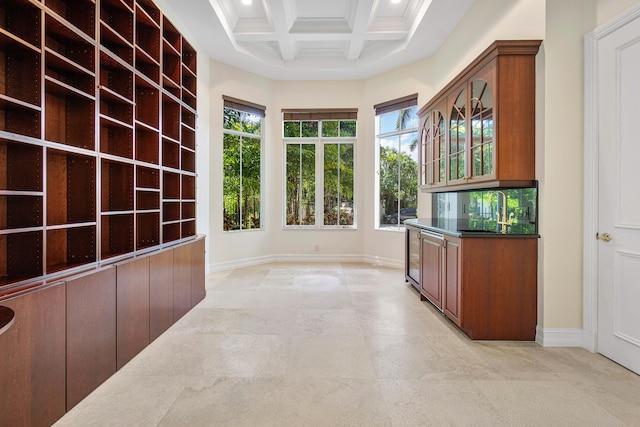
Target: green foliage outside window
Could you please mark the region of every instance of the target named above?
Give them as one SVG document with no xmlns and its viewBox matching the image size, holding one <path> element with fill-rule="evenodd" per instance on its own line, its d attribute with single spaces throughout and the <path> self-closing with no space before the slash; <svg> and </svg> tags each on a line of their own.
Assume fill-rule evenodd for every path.
<svg viewBox="0 0 640 427">
<path fill-rule="evenodd" d="M 229 108 L 224 108 L 223 164 L 223 184 L 224 222 L 223 227 L 224 231 L 260 228 L 261 197 L 261 129 L 262 121 L 261 117 L 253 115 Z"/>
</svg>

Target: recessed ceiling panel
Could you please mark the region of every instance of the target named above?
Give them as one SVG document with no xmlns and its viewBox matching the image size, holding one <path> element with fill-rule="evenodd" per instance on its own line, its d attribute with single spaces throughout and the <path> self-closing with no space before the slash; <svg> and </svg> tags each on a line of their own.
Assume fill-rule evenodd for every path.
<svg viewBox="0 0 640 427">
<path fill-rule="evenodd" d="M 342 78 L 346 79 L 365 78 L 425 57 L 435 51 L 471 5 L 474 0 L 400 0 L 397 4 L 387 0 L 253 0 L 251 5 L 246 5 L 240 0 L 164 0 L 173 4 L 182 21 L 190 24 L 193 33 L 199 35 L 199 44 L 206 47 L 211 58 L 253 71 L 261 70 L 263 75 L 276 79 Z M 208 14 L 203 12 L 208 6 Z"/>
</svg>

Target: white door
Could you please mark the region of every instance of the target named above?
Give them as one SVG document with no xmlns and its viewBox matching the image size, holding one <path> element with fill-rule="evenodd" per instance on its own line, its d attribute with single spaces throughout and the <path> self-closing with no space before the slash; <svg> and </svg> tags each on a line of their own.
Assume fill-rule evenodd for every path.
<svg viewBox="0 0 640 427">
<path fill-rule="evenodd" d="M 598 133 L 598 237 L 598 292 L 597 351 L 607 357 L 640 374 L 640 16 L 611 32 L 597 41 Z"/>
</svg>

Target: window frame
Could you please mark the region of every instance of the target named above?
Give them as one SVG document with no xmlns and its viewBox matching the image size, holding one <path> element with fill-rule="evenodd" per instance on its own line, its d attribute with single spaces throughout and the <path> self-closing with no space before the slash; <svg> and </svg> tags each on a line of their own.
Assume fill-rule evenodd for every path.
<svg viewBox="0 0 640 427">
<path fill-rule="evenodd" d="M 286 230 L 327 230 L 331 229 L 344 230 L 357 230 L 357 201 L 356 186 L 358 123 L 357 117 L 349 116 L 344 117 L 332 116 L 325 111 L 317 115 L 307 112 L 305 116 L 298 117 L 287 119 L 285 110 L 283 110 L 282 127 L 283 153 L 283 202 L 282 227 Z M 351 145 L 353 156 L 352 160 L 353 180 L 352 186 L 353 198 L 351 212 L 353 219 L 353 224 L 337 224 L 325 225 L 324 197 L 325 193 L 324 179 L 325 171 L 325 149 L 326 145 L 338 145 L 338 150 L 340 154 L 340 146 Z M 315 170 L 314 177 L 315 181 L 314 208 L 315 219 L 314 224 L 287 224 L 288 209 L 287 190 L 287 172 L 288 164 L 287 160 L 288 146 L 293 145 L 306 145 L 315 145 Z M 318 122 L 318 135 L 311 137 L 285 137 L 285 123 L 292 122 L 300 122 L 300 131 L 298 135 L 302 135 L 302 122 L 314 122 Z M 342 122 L 349 121 L 355 122 L 355 136 L 340 137 L 340 123 L 338 123 L 338 136 L 322 136 L 323 130 L 323 123 L 334 121 Z M 304 166 L 300 164 L 300 172 Z M 340 215 L 338 215 L 338 223 L 340 220 Z"/>
<path fill-rule="evenodd" d="M 243 182 L 244 175 L 242 174 L 243 166 L 243 138 L 252 139 L 259 139 L 260 143 L 260 174 L 259 179 L 260 185 L 259 198 L 259 223 L 258 227 L 245 227 L 240 220 L 240 229 L 225 229 L 225 203 L 224 201 L 225 193 L 223 185 L 222 210 L 223 214 L 222 223 L 222 231 L 225 233 L 231 233 L 257 231 L 264 230 L 264 145 L 266 120 L 265 119 L 265 107 L 259 105 L 229 97 L 223 96 L 224 103 L 223 108 L 223 122 L 227 108 L 235 111 L 253 116 L 259 117 L 260 121 L 260 134 L 234 130 L 225 128 L 223 123 L 223 145 L 222 149 L 223 153 L 222 159 L 223 163 L 223 183 L 225 179 L 224 160 L 224 149 L 226 135 L 233 135 L 239 137 L 240 153 L 240 196 L 244 191 Z M 240 218 L 242 218 L 243 207 L 241 202 L 239 209 Z"/>
<path fill-rule="evenodd" d="M 375 180 L 374 189 L 375 195 L 374 218 L 374 229 L 378 231 L 401 232 L 405 232 L 405 227 L 404 223 L 399 221 L 394 225 L 383 225 L 381 215 L 381 196 L 380 192 L 381 166 L 380 158 L 381 148 L 381 141 L 387 138 L 397 138 L 398 144 L 397 143 L 398 152 L 401 153 L 402 141 L 403 135 L 408 135 L 415 132 L 418 142 L 415 149 L 415 154 L 419 155 L 419 134 L 420 124 L 417 115 L 417 94 L 412 94 L 398 99 L 375 105 L 374 108 L 376 113 L 375 118 Z M 409 108 L 415 108 L 416 122 L 415 127 L 407 128 L 384 133 L 380 133 L 380 122 L 383 115 L 393 112 L 399 112 Z M 399 217 L 402 208 L 400 205 L 400 198 L 397 197 L 397 212 Z M 397 174 L 398 188 L 400 190 L 401 176 L 399 169 Z M 416 164 L 417 168 L 416 181 L 419 177 L 419 162 L 417 159 Z M 417 196 L 416 198 L 416 215 L 417 213 Z M 416 193 L 419 194 L 418 188 L 416 187 Z"/>
</svg>

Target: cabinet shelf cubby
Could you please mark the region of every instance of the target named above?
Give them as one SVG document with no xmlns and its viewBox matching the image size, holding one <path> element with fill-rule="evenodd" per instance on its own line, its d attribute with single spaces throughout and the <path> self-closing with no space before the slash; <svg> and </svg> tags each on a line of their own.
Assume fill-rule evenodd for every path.
<svg viewBox="0 0 640 427">
<path fill-rule="evenodd" d="M 101 168 L 101 185 L 102 195 L 101 208 L 102 212 L 131 211 L 134 209 L 133 196 L 133 174 L 134 166 L 131 164 L 102 159 Z"/>
<path fill-rule="evenodd" d="M 45 87 L 45 139 L 67 145 L 91 150 L 95 150 L 95 100 L 83 94 L 57 82 L 47 79 Z"/>
<path fill-rule="evenodd" d="M 123 39 L 129 44 L 133 44 L 133 33 L 134 23 L 133 11 L 121 2 L 117 1 L 100 1 L 100 20 L 119 35 Z"/>
<path fill-rule="evenodd" d="M 133 44 L 104 22 L 101 22 L 100 27 L 100 42 L 102 47 L 107 49 L 128 64 L 133 66 Z"/>
<path fill-rule="evenodd" d="M 162 138 L 162 166 L 169 167 L 175 169 L 180 169 L 180 148 L 179 144 L 166 138 Z"/>
<path fill-rule="evenodd" d="M 142 161 L 148 163 L 159 165 L 159 134 L 157 130 L 151 129 L 136 122 L 135 136 L 136 160 Z"/>
<path fill-rule="evenodd" d="M 0 28 L 37 48 L 41 46 L 41 10 L 27 0 L 3 0 L 0 5 Z"/>
<path fill-rule="evenodd" d="M 183 37 L 182 42 L 182 62 L 188 69 L 195 78 L 197 71 L 197 55 L 195 50 Z M 196 94 L 195 89 L 191 92 L 195 95 Z"/>
<path fill-rule="evenodd" d="M 88 36 L 94 39 L 95 37 L 95 1 L 89 0 L 46 0 L 45 5 L 67 21 L 79 29 Z"/>
<path fill-rule="evenodd" d="M 43 192 L 42 168 L 43 164 L 43 150 L 41 146 L 22 143 L 4 139 L 0 139 L 0 190 L 10 192 Z"/>
<path fill-rule="evenodd" d="M 43 205 L 42 196 L 22 195 L 4 195 L 0 194 L 0 230 L 11 230 L 38 227 L 43 226 Z"/>
<path fill-rule="evenodd" d="M 195 173 L 196 169 L 196 165 L 195 152 L 188 149 L 183 148 L 181 151 L 181 170 Z"/>
<path fill-rule="evenodd" d="M 46 162 L 47 180 L 46 188 L 47 196 L 47 225 L 58 225 L 91 222 L 96 222 L 96 166 L 94 157 L 56 150 L 48 149 Z"/>
<path fill-rule="evenodd" d="M 132 127 L 121 122 L 117 122 L 101 116 L 100 123 L 100 152 L 130 159 L 133 159 L 133 129 Z"/>
<path fill-rule="evenodd" d="M 182 134 L 181 143 L 183 147 L 193 150 L 195 150 L 196 146 L 196 138 L 195 131 L 191 128 L 183 124 L 182 127 Z"/>
<path fill-rule="evenodd" d="M 45 46 L 84 68 L 92 71 L 95 67 L 95 45 L 52 16 L 47 13 L 45 21 Z"/>
<path fill-rule="evenodd" d="M 192 129 L 195 130 L 196 126 L 196 115 L 193 111 L 188 108 L 182 107 L 182 113 L 181 118 L 183 126 L 187 126 Z M 192 148 L 194 147 L 189 147 Z"/>
<path fill-rule="evenodd" d="M 41 61 L 41 53 L 11 38 L 0 32 L 0 94 L 36 106 L 40 105 L 41 99 L 41 85 L 40 81 L 41 73 L 40 67 Z"/>
<path fill-rule="evenodd" d="M 136 57 L 136 69 L 139 73 L 147 78 L 155 84 L 158 85 L 160 84 L 160 63 L 154 60 L 147 52 L 137 46 L 135 49 Z"/>
<path fill-rule="evenodd" d="M 142 8 L 136 8 L 136 46 L 142 49 L 147 55 L 149 59 L 159 64 L 161 58 L 160 57 L 160 28 L 149 16 Z"/>
<path fill-rule="evenodd" d="M 158 169 L 139 166 L 136 166 L 136 182 L 137 188 L 142 189 L 149 189 L 160 190 L 160 172 Z"/>
<path fill-rule="evenodd" d="M 43 264 L 42 260 L 43 246 L 43 231 L 31 231 L 11 234 L 0 234 L 0 286 L 6 285 L 37 277 L 42 276 L 43 272 Z M 29 253 L 29 257 L 24 255 Z"/>
<path fill-rule="evenodd" d="M 180 200 L 180 174 L 166 171 L 163 171 L 162 175 L 163 183 L 163 199 L 172 200 Z"/>
<path fill-rule="evenodd" d="M 196 96 L 197 88 L 197 82 L 196 78 L 187 67 L 183 65 L 182 70 L 183 70 L 182 75 L 182 84 L 183 90 L 188 91 L 191 96 L 194 97 Z"/>
<path fill-rule="evenodd" d="M 49 79 L 58 81 L 68 86 L 73 87 L 90 96 L 95 96 L 95 91 L 96 87 L 95 80 L 95 75 L 93 71 L 89 71 L 56 52 L 47 48 L 45 51 L 45 74 Z M 38 87 L 40 83 L 34 82 Z"/>
<path fill-rule="evenodd" d="M 48 274 L 96 262 L 96 225 L 85 225 L 83 226 L 51 229 L 47 230 L 46 237 L 46 244 L 47 264 L 46 271 Z"/>
<path fill-rule="evenodd" d="M 145 212 L 136 214 L 137 228 L 136 249 L 143 249 L 159 245 L 160 243 L 160 225 L 159 212 Z"/>
<path fill-rule="evenodd" d="M 134 251 L 134 213 L 122 213 L 124 214 L 106 215 L 102 215 L 101 222 L 101 259 L 106 259 L 132 252 Z"/>
<path fill-rule="evenodd" d="M 136 120 L 145 124 L 154 129 L 159 129 L 160 105 L 160 92 L 158 89 L 147 84 L 144 79 L 137 77 L 135 82 L 136 84 L 136 100 L 135 116 Z"/>
<path fill-rule="evenodd" d="M 41 138 L 40 122 L 41 118 L 41 112 L 39 108 L 20 102 L 6 98 L 0 94 L 0 131 L 4 131 L 34 138 Z"/>
<path fill-rule="evenodd" d="M 133 102 L 104 87 L 100 87 L 100 115 L 109 119 L 115 122 L 119 122 L 130 127 L 133 125 L 134 115 L 134 109 Z"/>
<path fill-rule="evenodd" d="M 163 224 L 162 229 L 163 243 L 168 243 L 174 241 L 181 239 L 180 238 L 181 229 L 180 222 L 173 222 L 175 223 Z"/>
<path fill-rule="evenodd" d="M 193 236 L 195 236 L 196 224 L 195 220 L 189 220 L 187 221 L 183 221 L 181 224 L 181 238 L 185 238 Z"/>
<path fill-rule="evenodd" d="M 183 88 L 182 91 L 182 95 L 181 99 L 183 103 L 192 108 L 195 109 L 197 101 L 196 100 L 196 96 L 194 95 L 189 91 Z"/>
<path fill-rule="evenodd" d="M 191 201 L 187 201 L 189 202 L 182 202 L 181 209 L 182 207 L 182 219 L 185 220 L 191 219 L 195 219 L 196 215 L 196 206 L 195 202 Z"/>
<path fill-rule="evenodd" d="M 180 221 L 181 217 L 181 209 L 179 201 L 172 201 L 168 202 L 163 202 L 163 222 L 169 222 Z"/>
<path fill-rule="evenodd" d="M 141 211 L 160 210 L 160 195 L 159 191 L 137 190 L 136 193 L 136 210 Z"/>
<path fill-rule="evenodd" d="M 152 0 L 136 0 L 136 13 L 138 13 L 138 9 L 142 9 L 141 12 L 144 12 L 149 18 L 153 22 L 160 27 L 161 19 L 161 12 Z"/>
<path fill-rule="evenodd" d="M 162 28 L 163 38 L 168 44 L 168 46 L 173 52 L 179 56 L 181 55 L 181 36 L 175 27 L 166 16 L 163 16 L 162 24 Z"/>
<path fill-rule="evenodd" d="M 133 72 L 124 66 L 118 61 L 105 52 L 100 52 L 100 85 L 132 102 L 133 100 L 133 89 L 134 85 L 133 80 Z"/>
<path fill-rule="evenodd" d="M 196 183 L 195 176 L 191 175 L 186 175 L 182 174 L 182 200 L 195 200 L 196 196 Z"/>
<path fill-rule="evenodd" d="M 176 141 L 180 141 L 180 105 L 170 97 L 165 94 L 162 98 L 162 135 Z"/>
</svg>

